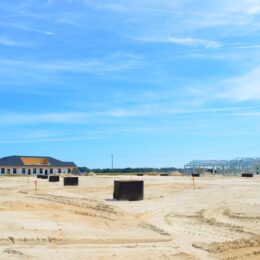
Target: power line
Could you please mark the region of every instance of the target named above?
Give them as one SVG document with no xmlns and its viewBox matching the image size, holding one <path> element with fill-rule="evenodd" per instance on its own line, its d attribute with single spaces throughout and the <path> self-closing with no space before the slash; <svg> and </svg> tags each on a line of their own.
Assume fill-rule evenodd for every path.
<svg viewBox="0 0 260 260">
<path fill-rule="evenodd" d="M 111 167 L 112 171 L 114 167 L 114 156 L 115 155 L 111 154 Z"/>
</svg>

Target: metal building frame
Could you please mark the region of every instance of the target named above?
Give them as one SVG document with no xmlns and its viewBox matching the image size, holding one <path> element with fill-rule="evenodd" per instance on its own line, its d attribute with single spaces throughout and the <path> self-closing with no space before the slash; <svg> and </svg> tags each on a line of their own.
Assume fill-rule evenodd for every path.
<svg viewBox="0 0 260 260">
<path fill-rule="evenodd" d="M 242 173 L 247 173 L 260 174 L 260 158 L 237 158 L 233 160 L 194 160 L 184 165 L 184 170 L 187 174 L 196 173 L 210 173 L 214 174 L 231 175 L 239 175 Z"/>
</svg>

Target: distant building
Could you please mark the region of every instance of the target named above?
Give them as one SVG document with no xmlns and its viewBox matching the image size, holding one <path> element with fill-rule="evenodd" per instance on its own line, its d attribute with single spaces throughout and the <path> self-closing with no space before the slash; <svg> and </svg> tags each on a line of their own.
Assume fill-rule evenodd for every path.
<svg viewBox="0 0 260 260">
<path fill-rule="evenodd" d="M 26 174 L 30 175 L 37 174 L 46 174 L 44 175 L 53 174 L 60 174 L 73 173 L 77 171 L 77 167 L 75 163 L 71 162 L 65 162 L 55 159 L 51 157 L 26 156 L 25 156 L 11 156 L 7 157 L 0 158 L 0 174 Z"/>
<path fill-rule="evenodd" d="M 229 160 L 194 160 L 184 165 L 184 171 L 187 173 L 208 173 L 228 175 L 239 175 L 242 173 L 249 173 L 260 174 L 260 158 L 235 158 L 237 159 Z"/>
</svg>

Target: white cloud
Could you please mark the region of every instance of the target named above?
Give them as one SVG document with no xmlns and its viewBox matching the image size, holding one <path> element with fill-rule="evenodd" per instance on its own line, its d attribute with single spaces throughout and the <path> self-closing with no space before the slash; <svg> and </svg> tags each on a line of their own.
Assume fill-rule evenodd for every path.
<svg viewBox="0 0 260 260">
<path fill-rule="evenodd" d="M 1 35 L 0 36 L 0 45 L 11 47 L 29 47 L 33 45 L 30 43 L 25 43 L 12 40 L 9 38 L 5 36 Z"/>
<path fill-rule="evenodd" d="M 97 134 L 96 135 L 92 134 L 93 135 L 89 134 L 90 135 L 83 135 L 65 136 L 56 137 L 54 136 L 38 138 L 19 138 L 10 140 L 0 140 L 0 143 L 3 144 L 10 144 L 29 143 L 42 143 L 49 142 L 47 143 L 54 142 L 66 142 L 70 141 L 74 142 L 77 141 L 81 141 L 85 140 L 102 138 L 102 136 Z"/>
<path fill-rule="evenodd" d="M 256 100 L 260 100 L 260 67 L 258 67 L 253 70 L 241 76 L 227 81 L 228 89 L 223 95 L 224 98 L 227 98 L 232 99 L 237 101 Z"/>
<path fill-rule="evenodd" d="M 192 22 L 187 24 L 189 28 L 199 25 L 202 27 L 220 25 L 220 26 L 236 24 L 237 25 L 242 25 L 254 22 L 251 18 L 260 12 L 260 5 L 259 0 L 229 0 L 207 1 L 181 0 L 177 0 L 173 1 L 169 0 L 146 0 L 141 1 L 133 0 L 128 0 L 124 1 L 116 0 L 111 1 L 107 0 L 94 1 L 88 0 L 77 0 L 94 8 L 114 12 L 119 12 L 129 16 L 141 16 L 144 18 L 150 17 L 158 18 L 157 15 L 160 14 L 166 16 L 162 19 L 158 20 L 156 24 L 163 23 L 163 20 L 167 17 L 170 22 L 170 28 L 174 27 L 171 21 L 181 18 L 184 22 L 181 28 L 182 30 L 187 29 L 185 26 L 185 21 Z M 177 15 L 177 18 L 173 15 Z"/>
<path fill-rule="evenodd" d="M 214 41 L 212 41 L 204 39 L 188 38 L 183 38 L 171 37 L 167 40 L 171 43 L 180 44 L 180 45 L 195 46 L 203 46 L 207 48 L 218 48 L 222 46 L 222 44 L 218 42 Z"/>
<path fill-rule="evenodd" d="M 70 123 L 79 122 L 83 120 L 87 121 L 88 115 L 87 113 L 72 112 L 74 113 L 20 113 L 13 113 L 3 114 L 0 116 L 1 120 L 1 124 L 12 124 L 16 125 L 21 124 L 29 124 L 50 123 Z"/>
<path fill-rule="evenodd" d="M 134 109 L 110 109 L 112 110 L 102 111 L 78 112 L 70 112 L 36 113 L 2 113 L 0 117 L 0 125 L 10 125 L 45 124 L 45 123 L 52 124 L 84 124 L 89 123 L 91 119 L 104 118 L 118 118 L 123 117 L 140 116 L 146 114 Z M 146 113 L 147 115 L 147 110 Z"/>
<path fill-rule="evenodd" d="M 53 4 L 54 2 L 54 0 L 47 0 L 46 4 L 45 5 L 45 6 L 49 6 Z"/>
<path fill-rule="evenodd" d="M 2 113 L 0 117 L 0 125 L 10 125 L 45 124 L 45 123 L 52 124 L 85 124 L 90 122 L 90 120 L 101 118 L 117 118 L 147 115 L 148 111 L 144 112 L 140 112 L 139 110 L 133 109 L 110 109 L 112 110 L 102 111 L 78 112 L 70 112 L 36 113 Z"/>
<path fill-rule="evenodd" d="M 15 42 L 11 40 L 6 37 L 2 36 L 0 36 L 0 45 L 11 46 L 16 46 L 16 42 Z"/>
<path fill-rule="evenodd" d="M 248 14 L 252 15 L 255 15 L 260 13 L 260 1 L 258 0 L 242 0 L 242 1 L 240 0 L 240 5 L 243 9 L 244 12 L 245 10 Z"/>
<path fill-rule="evenodd" d="M 140 1 L 134 0 L 128 0 L 124 1 L 116 0 L 111 0 L 113 1 L 107 0 L 96 1 L 86 0 L 76 0 L 83 3 L 89 6 L 99 9 L 103 9 L 114 12 L 139 11 L 137 10 L 144 11 L 152 11 L 161 12 L 159 11 L 165 12 L 169 12 L 174 8 L 172 7 L 178 6 L 181 1 L 177 0 L 173 1 L 169 0 L 159 1 L 161 0 L 144 0 Z M 73 0 L 67 0 L 70 1 L 75 1 Z"/>
<path fill-rule="evenodd" d="M 145 34 L 141 36 L 132 36 L 128 35 L 127 37 L 134 40 L 142 42 L 161 43 L 172 44 L 186 46 L 199 47 L 210 48 L 215 49 L 224 47 L 223 46 L 223 44 L 219 41 L 212 40 L 203 38 L 189 37 L 187 37 L 167 36 L 168 32 L 167 33 L 163 32 L 165 33 L 159 33 L 151 34 L 151 36 L 144 36 L 147 34 Z"/>
<path fill-rule="evenodd" d="M 24 31 L 36 33 L 45 35 L 50 36 L 56 35 L 54 34 L 56 33 L 50 30 L 43 30 L 35 28 L 33 26 L 21 23 L 5 22 L 1 21 L 0 24 L 1 26 L 6 27 L 12 28 Z"/>
<path fill-rule="evenodd" d="M 1 80 L 9 85 L 12 84 L 18 86 L 29 85 L 35 90 L 39 87 L 32 83 L 42 82 L 63 82 L 65 78 L 60 76 L 64 73 L 73 73 L 82 74 L 109 75 L 121 71 L 126 71 L 130 69 L 135 69 L 140 65 L 141 61 L 140 57 L 134 55 L 119 53 L 114 54 L 103 57 L 92 58 L 72 59 L 48 60 L 34 60 L 4 59 L 0 59 L 0 76 Z M 9 86 L 1 85 L 0 89 L 5 90 Z M 16 75 L 16 77 L 9 77 L 10 73 Z M 48 85 L 43 88 L 47 89 Z M 28 87 L 26 91 L 30 89 L 30 87 Z"/>
<path fill-rule="evenodd" d="M 0 120 L 0 125 L 22 125 L 45 124 L 88 124 L 93 122 L 93 120 L 98 121 L 98 120 L 103 121 L 106 117 L 107 119 L 111 118 L 115 119 L 135 117 L 155 117 L 165 115 L 184 115 L 207 114 L 211 114 L 225 116 L 244 116 L 245 114 L 253 116 L 259 116 L 259 112 L 253 107 L 247 107 L 245 113 L 245 108 L 236 107 L 204 108 L 177 108 L 160 104 L 148 105 L 140 105 L 142 104 L 132 107 L 111 109 L 100 111 L 78 112 L 60 112 L 38 113 L 1 113 Z"/>
<path fill-rule="evenodd" d="M 185 38 L 174 37 L 170 37 L 167 39 L 165 39 L 165 42 L 171 43 L 179 45 L 190 46 L 202 46 L 206 48 L 218 48 L 222 47 L 222 43 L 219 42 L 206 39 L 190 38 L 189 37 Z"/>
</svg>

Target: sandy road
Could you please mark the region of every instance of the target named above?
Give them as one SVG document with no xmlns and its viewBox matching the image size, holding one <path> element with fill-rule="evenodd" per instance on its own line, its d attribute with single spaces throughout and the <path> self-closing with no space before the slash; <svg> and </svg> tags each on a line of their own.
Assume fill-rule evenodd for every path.
<svg viewBox="0 0 260 260">
<path fill-rule="evenodd" d="M 0 177 L 0 259 L 151 259 L 260 259 L 260 178 L 218 177 L 203 177 L 196 179 L 195 190 L 190 177 L 165 177 L 155 176 L 135 177 L 145 181 L 145 197 L 143 201 L 131 202 L 115 201 L 111 199 L 113 190 L 113 180 L 123 178 L 106 176 L 92 177 L 80 177 L 80 187 L 63 187 L 61 183 L 49 183 L 45 180 L 38 180 L 38 192 L 34 191 L 34 177 Z"/>
</svg>

